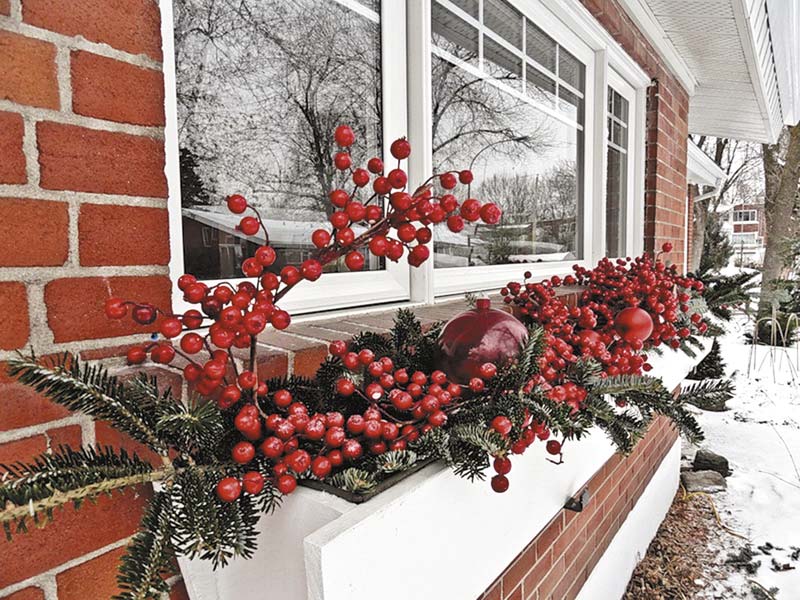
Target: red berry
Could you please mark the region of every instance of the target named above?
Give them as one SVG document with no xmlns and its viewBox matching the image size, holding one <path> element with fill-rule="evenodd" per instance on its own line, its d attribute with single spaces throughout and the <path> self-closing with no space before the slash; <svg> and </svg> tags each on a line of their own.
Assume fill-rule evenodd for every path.
<svg viewBox="0 0 800 600">
<path fill-rule="evenodd" d="M 136 364 L 140 364 L 144 362 L 146 358 L 146 352 L 144 348 L 140 346 L 135 346 L 127 350 L 126 356 L 127 362 L 132 365 Z"/>
<path fill-rule="evenodd" d="M 459 181 L 463 184 L 467 185 L 471 183 L 474 178 L 473 173 L 469 170 L 462 170 L 459 174 Z"/>
<path fill-rule="evenodd" d="M 662 246 L 662 250 L 665 254 L 666 253 L 672 252 L 673 248 L 673 244 L 669 242 L 665 242 Z"/>
<path fill-rule="evenodd" d="M 273 401 L 275 405 L 282 408 L 286 408 L 292 403 L 293 399 L 292 394 L 288 390 L 282 389 L 275 392 L 273 396 Z"/>
<path fill-rule="evenodd" d="M 343 171 L 349 169 L 352 164 L 352 160 L 350 154 L 346 152 L 338 152 L 334 157 L 334 163 L 336 168 Z"/>
<path fill-rule="evenodd" d="M 277 437 L 272 436 L 265 439 L 260 446 L 262 453 L 267 457 L 273 459 L 279 458 L 283 454 L 284 448 L 284 443 Z"/>
<path fill-rule="evenodd" d="M 297 481 L 295 477 L 289 474 L 285 474 L 278 477 L 276 484 L 277 489 L 283 494 L 286 495 L 290 494 L 296 489 L 297 485 Z"/>
<path fill-rule="evenodd" d="M 342 448 L 342 454 L 344 458 L 350 460 L 354 460 L 360 457 L 363 453 L 363 449 L 360 443 L 357 440 L 349 439 L 343 443 Z"/>
<path fill-rule="evenodd" d="M 228 209 L 233 213 L 240 214 L 244 212 L 247 208 L 247 201 L 242 195 L 234 194 L 227 197 L 226 201 Z"/>
<path fill-rule="evenodd" d="M 127 307 L 123 299 L 112 297 L 105 301 L 105 313 L 108 318 L 117 319 L 121 318 L 127 315 Z"/>
<path fill-rule="evenodd" d="M 349 270 L 353 271 L 357 271 L 362 269 L 364 265 L 365 261 L 364 257 L 359 251 L 353 250 L 348 253 L 345 257 L 345 263 Z"/>
<path fill-rule="evenodd" d="M 216 493 L 219 499 L 225 502 L 233 502 L 240 497 L 242 489 L 242 484 L 237 478 L 231 477 L 226 477 L 218 482 L 216 489 Z"/>
<path fill-rule="evenodd" d="M 512 467 L 510 458 L 504 457 L 499 457 L 499 456 L 494 459 L 493 465 L 494 469 L 497 473 L 501 475 L 505 475 L 509 473 Z"/>
<path fill-rule="evenodd" d="M 258 471 L 249 471 L 244 474 L 242 478 L 242 485 L 245 492 L 252 495 L 257 495 L 263 490 L 265 483 L 264 477 Z"/>
<path fill-rule="evenodd" d="M 387 251 L 388 245 L 386 237 L 382 235 L 376 235 L 369 243 L 369 249 L 371 253 L 375 256 L 384 256 Z"/>
<path fill-rule="evenodd" d="M 253 460 L 255 453 L 255 448 L 251 442 L 243 441 L 236 444 L 231 451 L 231 456 L 234 461 L 240 464 L 246 464 Z"/>
<path fill-rule="evenodd" d="M 347 343 L 341 340 L 337 340 L 330 343 L 329 347 L 329 351 L 332 355 L 337 356 L 341 356 L 345 354 L 347 350 Z"/>
<path fill-rule="evenodd" d="M 142 325 L 148 325 L 154 322 L 157 317 L 157 312 L 155 308 L 147 303 L 142 305 L 136 305 L 133 310 L 132 315 L 133 320 Z M 207 290 L 206 286 L 201 284 L 196 285 L 202 285 L 205 294 Z"/>
<path fill-rule="evenodd" d="M 461 216 L 457 215 L 453 215 L 447 218 L 447 226 L 452 232 L 457 233 L 461 232 L 464 228 L 465 225 L 464 220 Z"/>
<path fill-rule="evenodd" d="M 333 205 L 339 208 L 344 208 L 349 200 L 350 199 L 349 195 L 345 190 L 339 189 L 335 189 L 329 193 L 329 199 Z"/>
<path fill-rule="evenodd" d="M 492 477 L 491 482 L 491 486 L 493 490 L 497 493 L 503 493 L 507 491 L 509 487 L 509 481 L 507 477 L 503 474 L 499 474 Z"/>
<path fill-rule="evenodd" d="M 491 423 L 491 428 L 493 429 L 505 437 L 511 432 L 513 425 L 511 421 L 508 417 L 500 415 L 494 418 Z"/>
<path fill-rule="evenodd" d="M 355 385 L 350 379 L 342 378 L 336 381 L 337 393 L 340 395 L 346 397 L 352 396 L 355 390 Z"/>
<path fill-rule="evenodd" d="M 355 135 L 352 129 L 347 125 L 339 125 L 334 132 L 334 138 L 337 144 L 341 147 L 349 147 L 355 142 Z"/>
<path fill-rule="evenodd" d="M 359 187 L 364 187 L 369 183 L 370 177 L 369 173 L 367 170 L 360 168 L 354 170 L 352 175 L 352 179 L 355 185 Z"/>
<path fill-rule="evenodd" d="M 301 273 L 304 279 L 311 281 L 316 281 L 321 276 L 323 269 L 322 264 L 318 260 L 312 259 L 308 259 L 301 264 Z"/>
<path fill-rule="evenodd" d="M 481 209 L 481 205 L 479 201 L 475 199 L 467 199 L 461 204 L 460 214 L 465 220 L 473 222 L 478 220 L 480 217 Z"/>
<path fill-rule="evenodd" d="M 242 218 L 239 224 L 239 230 L 246 235 L 250 236 L 254 235 L 259 232 L 260 226 L 259 221 L 254 217 L 248 216 L 243 218 Z"/>
<path fill-rule="evenodd" d="M 390 147 L 390 151 L 393 157 L 399 160 L 403 160 L 409 156 L 411 152 L 411 148 L 410 144 L 406 138 L 401 138 L 396 140 L 392 143 Z"/>
<path fill-rule="evenodd" d="M 492 363 L 488 362 L 483 364 L 479 367 L 479 373 L 481 377 L 486 380 L 491 379 L 496 375 L 497 371 L 497 367 Z"/>
<path fill-rule="evenodd" d="M 556 440 L 549 440 L 546 445 L 546 449 L 548 453 L 552 455 L 556 455 L 560 454 L 561 450 L 561 443 Z"/>
<path fill-rule="evenodd" d="M 439 179 L 441 187 L 448 190 L 452 189 L 456 187 L 458 182 L 455 173 L 450 172 L 440 175 Z"/>
<path fill-rule="evenodd" d="M 498 223 L 500 220 L 502 215 L 502 211 L 495 203 L 486 203 L 480 210 L 480 217 L 485 223 L 493 225 Z"/>
<path fill-rule="evenodd" d="M 288 312 L 282 310 L 278 310 L 271 316 L 270 321 L 273 327 L 279 330 L 285 329 L 289 326 L 291 322 L 291 318 Z"/>
<path fill-rule="evenodd" d="M 406 186 L 408 179 L 406 173 L 401 169 L 394 169 L 387 174 L 387 179 L 394 189 L 402 189 Z"/>
<path fill-rule="evenodd" d="M 370 172 L 375 174 L 379 174 L 383 172 L 383 163 L 381 159 L 376 157 L 370 158 L 367 164 L 367 168 Z"/>
<path fill-rule="evenodd" d="M 313 475 L 320 479 L 323 479 L 329 475 L 332 469 L 332 465 L 330 460 L 323 456 L 318 456 L 313 460 L 311 468 Z"/>
<path fill-rule="evenodd" d="M 256 251 L 254 257 L 263 267 L 269 267 L 273 265 L 277 259 L 277 255 L 275 250 L 270 246 L 260 246 Z"/>
</svg>

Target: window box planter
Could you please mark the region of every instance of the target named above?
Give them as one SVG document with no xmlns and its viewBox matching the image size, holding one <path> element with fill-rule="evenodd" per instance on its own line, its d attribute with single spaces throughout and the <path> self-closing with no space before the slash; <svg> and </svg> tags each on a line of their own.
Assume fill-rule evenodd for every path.
<svg viewBox="0 0 800 600">
<path fill-rule="evenodd" d="M 339 494 L 303 486 L 288 498 L 278 511 L 261 519 L 258 550 L 251 560 L 234 560 L 228 567 L 214 572 L 210 564 L 199 560 L 178 560 L 191 600 L 261 599 L 265 593 L 286 600 L 337 600 L 430 598 L 477 599 L 559 513 L 568 499 L 579 494 L 614 455 L 615 449 L 602 432 L 594 431 L 579 442 L 568 442 L 564 463 L 556 466 L 546 460 L 543 452 L 530 452 L 515 458 L 513 486 L 505 495 L 494 494 L 488 484 L 461 479 L 440 462 L 422 466 L 415 472 L 402 474 L 394 484 L 360 502 L 348 501 Z M 658 468 L 649 491 L 645 490 L 636 506 L 636 519 L 642 522 L 632 531 L 614 538 L 587 581 L 595 597 L 618 598 L 636 562 L 649 543 L 669 505 L 677 485 L 680 454 L 675 443 Z M 666 352 L 654 362 L 653 376 L 660 377 L 668 389 L 676 388 L 701 357 L 691 358 L 681 353 Z M 615 569 L 615 577 L 603 577 L 603 569 Z M 596 491 L 590 487 L 588 508 Z M 706 340 L 706 352 L 712 343 Z"/>
</svg>

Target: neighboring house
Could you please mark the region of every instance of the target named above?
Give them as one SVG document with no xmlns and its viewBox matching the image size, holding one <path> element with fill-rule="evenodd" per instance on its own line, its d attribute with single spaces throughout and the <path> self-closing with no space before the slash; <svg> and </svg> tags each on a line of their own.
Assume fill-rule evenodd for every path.
<svg viewBox="0 0 800 600">
<path fill-rule="evenodd" d="M 535 279 L 568 273 L 573 264 L 654 251 L 669 240 L 675 249 L 665 257 L 679 266 L 689 252 L 689 181 L 713 186 L 719 175 L 686 144 L 690 133 L 774 143 L 782 127 L 800 120 L 800 12 L 797 0 L 0 0 L 0 360 L 31 346 L 41 355 L 68 351 L 119 366 L 126 346 L 140 340 L 136 328 L 103 317 L 103 301 L 111 294 L 183 309 L 185 305 L 172 284 L 188 266 L 202 265 L 209 281 L 231 273 L 248 248 L 221 215 L 184 197 L 182 212 L 180 147 L 190 148 L 195 158 L 190 179 L 216 199 L 239 190 L 263 208 L 266 219 L 288 224 L 281 233 L 298 258 L 306 251 L 296 235 L 325 220 L 324 196 L 332 180 L 330 132 L 341 122 L 349 122 L 360 136 L 356 159 L 386 155 L 389 142 L 407 134 L 414 148 L 407 167 L 418 184 L 434 169 L 465 167 L 477 155 L 473 195 L 501 202 L 509 219 L 498 230 L 476 227 L 452 236 L 440 231 L 433 240 L 433 260 L 414 271 L 405 263 L 370 262 L 370 271 L 327 273 L 316 284 L 301 284 L 283 306 L 305 321 L 280 334 L 266 333 L 261 351 L 264 373 L 312 375 L 327 353 L 324 341 L 359 329 L 386 330 L 391 313 L 364 314 L 384 306 L 412 305 L 440 319 L 454 310 L 437 304 L 469 292 L 495 291 L 530 269 Z M 382 574 L 387 564 L 402 564 L 391 584 L 375 587 L 382 598 L 617 598 L 676 491 L 680 452 L 674 431 L 659 424 L 629 459 L 611 457 L 604 440 L 586 458 L 543 472 L 537 492 L 515 503 L 512 492 L 494 501 L 487 514 L 467 514 L 454 526 L 448 520 L 461 505 L 451 497 L 433 498 L 415 527 L 392 527 L 385 544 L 360 543 L 358 559 L 316 550 L 300 538 L 274 555 L 291 562 L 268 589 L 283 600 L 305 597 L 305 569 L 322 569 L 327 559 L 354 570 L 352 579 Z M 141 517 L 142 497 L 133 495 L 103 497 L 78 515 L 66 508 L 52 526 L 0 543 L 0 595 L 50 600 L 111 596 L 119 553 Z M 106 425 L 58 409 L 0 375 L 0 464 L 64 443 L 127 444 Z M 561 510 L 566 498 L 589 486 L 589 505 L 580 514 Z M 326 573 L 309 573 L 315 600 L 326 586 L 342 585 Z M 324 597 L 358 599 L 327 586 Z M 175 371 L 153 366 L 153 372 L 176 379 Z M 323 328 L 312 323 L 336 309 Z"/>
<path fill-rule="evenodd" d="M 765 211 L 763 202 L 759 203 L 738 203 L 726 208 L 723 227 L 728 235 L 734 250 L 733 261 L 736 266 L 759 267 L 763 262 L 767 236 Z"/>
</svg>

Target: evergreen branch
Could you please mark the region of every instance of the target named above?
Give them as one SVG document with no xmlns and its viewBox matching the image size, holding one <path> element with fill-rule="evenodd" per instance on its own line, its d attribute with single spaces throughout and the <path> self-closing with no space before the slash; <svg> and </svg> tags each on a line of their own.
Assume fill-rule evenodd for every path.
<svg viewBox="0 0 800 600">
<path fill-rule="evenodd" d="M 157 491 L 148 506 L 140 524 L 139 530 L 134 536 L 122 560 L 117 579 L 122 593 L 115 596 L 115 600 L 155 600 L 161 598 L 163 593 L 170 591 L 166 578 L 171 570 L 171 560 L 174 556 L 174 550 L 170 541 L 170 514 L 171 508 L 168 493 Z"/>
<path fill-rule="evenodd" d="M 388 474 L 406 470 L 410 468 L 417 462 L 418 458 L 417 454 L 412 450 L 394 450 L 375 456 L 372 461 L 375 470 L 384 474 Z"/>
<path fill-rule="evenodd" d="M 705 380 L 683 387 L 675 402 L 679 404 L 691 403 L 699 406 L 710 404 L 723 404 L 732 398 L 734 394 L 734 388 L 733 383 L 729 380 L 726 379 L 722 380 Z"/>
<path fill-rule="evenodd" d="M 64 492 L 81 488 L 106 481 L 149 474 L 154 470 L 152 466 L 135 455 L 129 456 L 125 450 L 117 452 L 110 448 L 87 448 L 76 451 L 62 446 L 57 452 L 50 454 L 43 454 L 30 463 L 19 462 L 11 465 L 0 465 L 5 472 L 0 487 L 0 506 L 10 502 L 16 505 L 22 505 L 48 498 L 55 492 Z"/>
<path fill-rule="evenodd" d="M 71 410 L 83 412 L 99 420 L 110 420 L 115 428 L 128 434 L 135 439 L 145 444 L 158 453 L 165 456 L 168 449 L 156 432 L 152 418 L 152 408 L 157 398 L 149 398 L 147 402 L 142 402 L 141 387 L 126 386 L 112 376 L 101 366 L 81 365 L 77 359 L 67 353 L 50 366 L 41 365 L 33 358 L 20 356 L 9 360 L 9 374 L 18 378 L 20 382 L 31 387 L 51 400 Z"/>
<path fill-rule="evenodd" d="M 166 467 L 159 470 L 101 481 L 65 491 L 55 491 L 49 496 L 36 500 L 31 499 L 26 505 L 18 506 L 13 506 L 0 511 L 0 523 L 3 523 L 7 537 L 11 537 L 9 523 L 16 521 L 17 525 L 17 531 L 26 531 L 25 520 L 29 516 L 38 522 L 38 513 L 45 512 L 50 519 L 54 509 L 71 502 L 78 507 L 84 499 L 91 498 L 103 493 L 108 494 L 116 490 L 166 479 L 176 472 L 172 467 Z"/>
<path fill-rule="evenodd" d="M 661 380 L 653 377 L 642 375 L 619 375 L 602 379 L 597 379 L 592 382 L 592 392 L 598 394 L 608 394 L 614 396 L 623 395 L 632 392 L 637 392 L 651 394 L 658 394 L 664 390 Z"/>
<path fill-rule="evenodd" d="M 165 412 L 156 423 L 156 430 L 161 437 L 168 438 L 176 448 L 188 454 L 200 451 L 217 448 L 226 432 L 225 423 L 221 413 L 216 403 L 212 401 L 200 401 L 193 399 L 188 405 L 178 402 L 170 402 L 165 408 Z"/>
<path fill-rule="evenodd" d="M 362 469 L 352 467 L 330 477 L 328 481 L 333 486 L 352 493 L 361 494 L 367 493 L 378 484 L 373 474 Z"/>
</svg>

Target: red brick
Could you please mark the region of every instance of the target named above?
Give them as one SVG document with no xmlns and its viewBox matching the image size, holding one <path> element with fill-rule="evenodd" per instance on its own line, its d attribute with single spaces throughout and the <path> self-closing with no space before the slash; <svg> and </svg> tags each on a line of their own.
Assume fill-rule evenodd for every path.
<svg viewBox="0 0 800 600">
<path fill-rule="evenodd" d="M 71 0 L 67 3 L 59 3 L 57 11 L 52 0 L 24 0 L 23 5 L 23 20 L 27 23 L 70 36 L 81 36 L 92 42 L 106 43 L 115 48 L 134 54 L 145 54 L 157 60 L 161 60 L 160 21 L 158 3 L 151 0 L 118 0 L 111 2 L 100 0 Z"/>
<path fill-rule="evenodd" d="M 44 593 L 42 589 L 35 587 L 28 587 L 4 597 L 4 600 L 44 600 Z"/>
<path fill-rule="evenodd" d="M 304 377 L 314 377 L 321 363 L 324 361 L 328 354 L 327 348 L 321 345 L 302 350 L 294 354 L 294 359 L 293 374 Z"/>
<path fill-rule="evenodd" d="M 10 543 L 3 536 L 0 540 L 0 563 L 6 568 L 0 569 L 0 588 L 11 585 L 132 535 L 138 528 L 144 507 L 152 494 L 150 486 L 142 486 L 134 490 L 115 494 L 111 497 L 103 495 L 97 497 L 96 502 L 85 502 L 77 511 L 71 504 L 55 510 L 53 522 L 42 529 L 31 527 L 28 532 L 14 535 Z"/>
<path fill-rule="evenodd" d="M 190 600 L 183 580 L 178 580 L 172 587 L 169 594 L 169 600 Z"/>
<path fill-rule="evenodd" d="M 31 437 L 0 444 L 0 464 L 10 465 L 19 461 L 27 462 L 46 452 L 48 448 L 47 436 L 38 434 Z M 49 447 L 55 452 L 62 444 L 74 448 L 80 448 L 82 440 L 81 430 L 80 426 L 74 425 L 46 431 L 50 441 Z"/>
<path fill-rule="evenodd" d="M 506 600 L 522 600 L 523 596 L 522 595 L 522 585 L 519 585 L 510 592 L 506 594 L 505 597 Z"/>
<path fill-rule="evenodd" d="M 52 402 L 34 391 L 30 387 L 22 385 L 8 376 L 5 363 L 0 363 L 0 405 L 0 432 L 29 426 L 66 417 L 70 414 L 67 409 Z"/>
<path fill-rule="evenodd" d="M 560 512 L 557 517 L 537 536 L 536 540 L 537 556 L 543 556 L 559 536 L 562 530 L 562 520 Z"/>
<path fill-rule="evenodd" d="M 126 206 L 83 204 L 80 209 L 79 228 L 79 248 L 80 264 L 86 266 L 121 265 L 167 265 L 170 257 L 168 213 L 166 209 Z"/>
<path fill-rule="evenodd" d="M 26 161 L 22 146 L 24 133 L 24 124 L 21 114 L 6 112 L 0 112 L 0 155 L 3 159 L 0 163 L 0 183 L 7 184 L 23 184 L 27 182 Z"/>
<path fill-rule="evenodd" d="M 6 15 L 10 15 L 10 0 L 0 0 L 0 14 Z"/>
<path fill-rule="evenodd" d="M 53 44 L 10 32 L 0 30 L 0 98 L 21 104 L 54 109 L 59 109 L 59 94 L 55 61 L 56 50 Z M 52 12 L 57 12 L 51 7 Z"/>
<path fill-rule="evenodd" d="M 74 51 L 71 56 L 71 79 L 73 95 L 72 102 L 74 113 L 117 122 L 145 125 L 164 125 L 164 89 L 163 76 L 160 71 L 140 67 L 84 51 Z"/>
<path fill-rule="evenodd" d="M 99 600 L 113 597 L 120 591 L 117 585 L 116 578 L 121 559 L 125 552 L 125 548 L 123 547 L 111 551 L 69 569 L 58 574 L 56 578 L 59 600 Z"/>
<path fill-rule="evenodd" d="M 139 326 L 129 318 L 110 320 L 104 314 L 104 304 L 108 298 L 114 296 L 128 299 L 137 302 L 150 303 L 168 311 L 171 306 L 171 282 L 167 276 L 145 276 L 143 277 L 111 277 L 73 278 L 60 279 L 49 282 L 45 288 L 45 301 L 47 308 L 47 319 L 56 343 L 90 339 L 106 338 L 137 333 L 142 333 L 155 330 L 155 324 L 147 327 Z"/>
<path fill-rule="evenodd" d="M 524 550 L 504 573 L 502 582 L 504 590 L 512 590 L 522 581 L 525 576 L 533 567 L 536 561 L 536 545 L 532 543 Z"/>
<path fill-rule="evenodd" d="M 69 190 L 111 194 L 132 195 L 166 198 L 167 186 L 164 171 L 164 151 L 163 142 L 156 139 L 115 132 L 96 130 L 71 125 L 40 121 L 37 125 L 41 186 L 46 189 Z"/>
<path fill-rule="evenodd" d="M 2 198 L 0 202 L 0 262 L 4 267 L 17 266 L 60 266 L 67 260 L 69 248 L 68 234 L 69 222 L 68 206 L 63 202 L 9 198 Z"/>
<path fill-rule="evenodd" d="M 36 435 L 34 436 L 0 444 L 0 465 L 11 465 L 19 461 L 29 461 L 35 457 L 42 454 L 46 451 L 46 438 L 42 435 Z"/>
<path fill-rule="evenodd" d="M 24 347 L 29 338 L 29 324 L 27 294 L 26 286 L 20 282 L 0 282 L 0 350 L 14 350 Z"/>
</svg>

